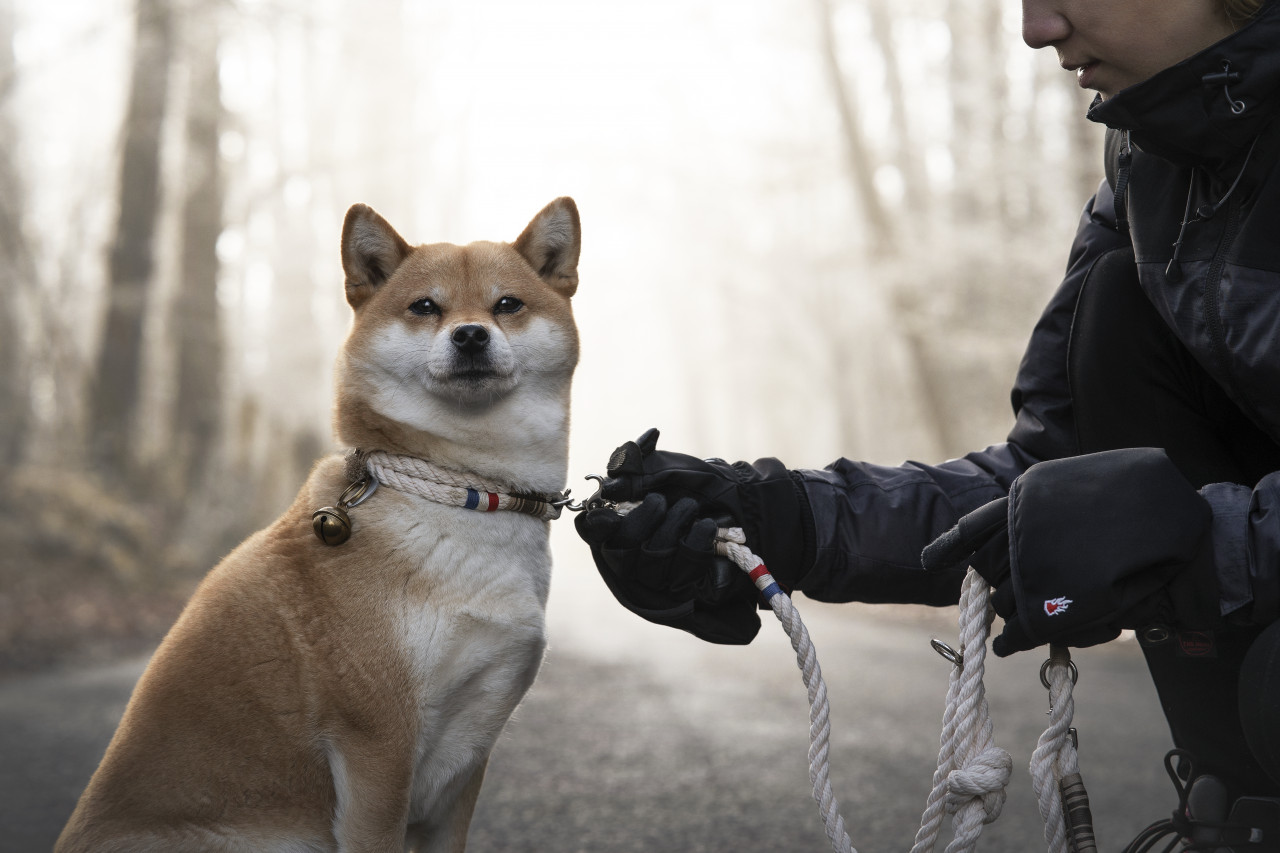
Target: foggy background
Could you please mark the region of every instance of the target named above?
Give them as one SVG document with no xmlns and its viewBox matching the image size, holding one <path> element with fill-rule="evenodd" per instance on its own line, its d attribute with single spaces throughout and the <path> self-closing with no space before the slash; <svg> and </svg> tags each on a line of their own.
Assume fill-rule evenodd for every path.
<svg viewBox="0 0 1280 853">
<path fill-rule="evenodd" d="M 0 682 L 51 667 L 86 667 L 148 652 L 211 564 L 289 505 L 315 458 L 335 448 L 329 431 L 332 363 L 349 323 L 338 250 L 343 213 L 355 201 L 373 205 L 411 242 L 512 240 L 550 199 L 570 194 L 582 213 L 581 286 L 573 302 L 584 346 L 575 383 L 569 485 L 583 498 L 615 446 L 657 425 L 665 448 L 730 459 L 777 456 L 793 467 L 820 467 L 841 456 L 887 463 L 940 461 L 1002 440 L 1012 422 L 1008 393 L 1030 330 L 1061 275 L 1079 212 L 1101 178 L 1101 129 L 1082 118 L 1089 99 L 1051 54 L 1026 49 L 1014 0 L 295 0 L 0 0 Z M 748 650 L 714 647 L 631 616 L 611 600 L 567 519 L 554 523 L 548 690 L 577 692 L 573 679 L 589 678 L 627 706 L 620 679 L 667 691 L 690 720 L 745 685 L 797 705 L 781 728 L 803 738 L 803 692 L 781 632 L 771 623 Z M 905 697 L 896 680 L 937 697 L 938 707 L 905 708 L 930 721 L 894 735 L 924 743 L 911 777 L 926 785 L 946 681 L 943 664 L 862 681 L 887 649 L 946 635 L 955 609 L 825 607 L 800 599 L 801 612 L 817 616 L 814 638 L 860 654 L 822 661 L 836 692 Z M 861 754 L 886 739 L 895 717 L 864 719 L 845 704 L 832 717 Z M 533 688 L 524 726 L 556 728 L 558 692 Z M 55 831 L 82 783 L 79 769 L 47 804 L 40 833 Z M 1017 676 L 1034 698 L 1013 703 L 1037 726 L 1043 700 L 1033 675 Z M 1090 733 L 1129 744 L 1130 727 L 1109 718 Z M 1154 745 L 1131 764 L 1163 787 Z M 918 809 L 918 796 L 886 792 L 905 811 Z M 596 767 L 581 767 L 585 795 L 597 787 Z M 1126 809 L 1120 819 L 1145 823 L 1152 815 Z M 802 770 L 794 791 L 807 822 Z M 1133 724 L 1159 742 L 1163 725 Z M 877 792 L 872 786 L 853 796 L 853 810 Z M 86 770 L 101 746 L 83 748 Z"/>
<path fill-rule="evenodd" d="M 332 361 L 349 322 L 337 249 L 343 214 L 354 201 L 372 204 L 411 242 L 511 240 L 548 200 L 571 194 L 581 209 L 584 237 L 576 310 L 584 347 L 575 385 L 570 485 L 583 495 L 615 445 L 659 425 L 664 447 L 732 459 L 776 455 L 793 467 L 821 467 L 841 455 L 881 462 L 937 461 L 1002 440 L 1011 420 L 1007 394 L 1031 326 L 1061 273 L 1078 212 L 1100 178 L 1100 131 L 1082 118 L 1088 98 L 1052 57 L 1020 43 L 1018 4 L 1007 0 L 662 0 L 642 4 L 581 0 L 0 0 L 0 537 L 0 661 L 23 670 L 158 637 L 202 573 L 237 541 L 285 508 L 317 455 L 333 448 L 329 427 Z M 602 589 L 566 521 L 557 525 L 553 615 Z"/>
</svg>

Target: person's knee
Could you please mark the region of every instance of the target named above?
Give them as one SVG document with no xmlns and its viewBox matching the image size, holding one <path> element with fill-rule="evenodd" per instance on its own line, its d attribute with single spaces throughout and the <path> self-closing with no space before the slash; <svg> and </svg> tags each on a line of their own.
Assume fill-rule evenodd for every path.
<svg viewBox="0 0 1280 853">
<path fill-rule="evenodd" d="M 1158 396 L 1169 384 L 1164 374 L 1168 369 L 1168 332 L 1140 286 L 1131 250 L 1115 250 L 1098 259 L 1084 281 L 1073 320 L 1068 366 L 1078 435 L 1084 452 L 1145 445 L 1159 446 L 1156 413 L 1168 404 Z"/>
</svg>

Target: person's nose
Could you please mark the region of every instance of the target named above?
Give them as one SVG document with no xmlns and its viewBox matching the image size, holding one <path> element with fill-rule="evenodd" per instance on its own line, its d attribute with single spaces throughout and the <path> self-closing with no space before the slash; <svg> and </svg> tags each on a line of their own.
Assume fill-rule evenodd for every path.
<svg viewBox="0 0 1280 853">
<path fill-rule="evenodd" d="M 1052 45 L 1065 39 L 1071 32 L 1070 22 L 1060 10 L 1059 3 L 1054 0 L 1022 0 L 1023 13 L 1022 32 L 1024 42 L 1029 46 L 1036 49 Z"/>
</svg>

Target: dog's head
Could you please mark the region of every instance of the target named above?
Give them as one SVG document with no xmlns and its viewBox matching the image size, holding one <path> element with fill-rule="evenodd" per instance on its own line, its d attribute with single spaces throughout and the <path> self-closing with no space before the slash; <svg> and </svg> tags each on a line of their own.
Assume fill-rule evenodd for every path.
<svg viewBox="0 0 1280 853">
<path fill-rule="evenodd" d="M 358 203 L 347 212 L 341 250 L 347 300 L 354 312 L 353 327 L 338 361 L 338 436 L 351 446 L 377 446 L 402 452 L 423 453 L 422 440 L 432 437 L 475 443 L 478 433 L 492 433 L 503 419 L 512 427 L 563 434 L 566 424 L 569 381 L 578 358 L 578 341 L 569 301 L 578 286 L 577 266 L 581 241 L 579 217 L 573 200 L 565 197 L 546 205 L 513 243 L 432 244 L 412 247 L 374 210 Z M 548 423 L 556 409 L 565 410 L 558 423 Z"/>
</svg>

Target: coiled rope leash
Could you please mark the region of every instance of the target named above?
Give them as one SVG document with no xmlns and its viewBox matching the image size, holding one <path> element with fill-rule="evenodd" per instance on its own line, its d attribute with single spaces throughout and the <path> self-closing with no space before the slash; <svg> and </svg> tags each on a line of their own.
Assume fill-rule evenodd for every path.
<svg viewBox="0 0 1280 853">
<path fill-rule="evenodd" d="M 932 641 L 933 648 L 954 664 L 950 674 L 937 766 L 912 853 L 932 852 L 945 814 L 953 814 L 954 837 L 946 852 L 973 850 L 984 826 L 999 817 L 1006 799 L 1005 789 L 1011 776 L 1012 759 L 1005 750 L 995 745 L 984 685 L 986 642 L 995 613 L 989 605 L 990 587 L 977 572 L 969 570 L 962 585 L 959 619 L 961 651 L 957 652 L 937 639 Z"/>
<path fill-rule="evenodd" d="M 991 588 L 978 573 L 970 569 L 963 583 L 960 602 L 960 653 L 935 639 L 932 646 L 955 665 L 950 675 L 938 765 L 911 853 L 931 853 L 945 813 L 953 815 L 954 836 L 945 853 L 973 851 L 983 826 L 1000 815 L 1012 766 L 1010 755 L 995 744 L 983 683 L 986 642 L 994 614 L 989 602 Z M 1041 671 L 1041 681 L 1050 693 L 1050 725 L 1041 736 L 1029 767 L 1042 816 L 1048 853 L 1096 853 L 1087 796 L 1078 769 L 1074 729 L 1070 728 L 1074 707 L 1071 692 L 1078 673 L 1065 646 L 1054 646 Z M 829 705 L 825 683 L 809 634 L 790 598 L 773 579 L 762 561 L 747 548 L 741 528 L 719 529 L 715 549 L 746 572 L 768 602 L 791 641 L 810 702 L 809 773 L 815 801 L 835 853 L 855 853 L 829 781 Z"/>
</svg>

